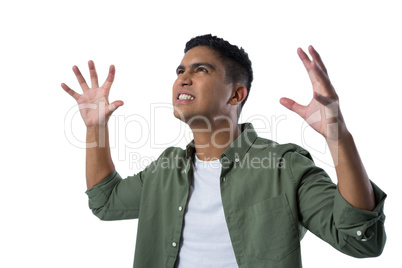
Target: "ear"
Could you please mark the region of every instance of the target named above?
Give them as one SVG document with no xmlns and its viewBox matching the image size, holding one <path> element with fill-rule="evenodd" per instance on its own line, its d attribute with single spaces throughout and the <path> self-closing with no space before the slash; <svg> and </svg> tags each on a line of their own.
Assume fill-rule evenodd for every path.
<svg viewBox="0 0 402 268">
<path fill-rule="evenodd" d="M 236 83 L 235 87 L 235 90 L 232 95 L 229 103 L 232 105 L 237 105 L 241 104 L 241 102 L 245 99 L 247 95 L 247 91 L 246 87 L 242 85 L 238 85 Z"/>
</svg>

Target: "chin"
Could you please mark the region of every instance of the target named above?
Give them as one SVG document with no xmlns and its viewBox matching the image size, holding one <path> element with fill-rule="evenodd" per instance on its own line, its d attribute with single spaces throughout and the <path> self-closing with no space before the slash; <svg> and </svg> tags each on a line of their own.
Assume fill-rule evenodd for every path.
<svg viewBox="0 0 402 268">
<path fill-rule="evenodd" d="M 184 122 L 189 121 L 186 119 L 190 116 L 185 115 L 187 114 L 185 113 L 180 109 L 176 107 L 178 106 L 173 106 L 174 109 L 173 114 L 176 118 Z"/>
</svg>

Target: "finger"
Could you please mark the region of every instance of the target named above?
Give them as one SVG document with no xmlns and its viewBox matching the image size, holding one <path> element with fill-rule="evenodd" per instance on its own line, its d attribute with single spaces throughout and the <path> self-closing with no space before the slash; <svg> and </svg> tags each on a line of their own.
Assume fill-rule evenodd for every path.
<svg viewBox="0 0 402 268">
<path fill-rule="evenodd" d="M 314 61 L 316 61 L 323 71 L 324 73 L 328 75 L 327 70 L 324 64 L 320 55 L 319 54 L 311 44 L 308 49 L 309 49 L 309 52 L 312 57 Z"/>
<path fill-rule="evenodd" d="M 62 83 L 61 86 L 63 89 L 77 101 L 78 99 L 81 95 L 77 93 L 66 85 L 67 84 Z"/>
<path fill-rule="evenodd" d="M 307 54 L 300 48 L 298 48 L 297 52 L 304 66 L 308 73 L 310 80 L 312 84 L 314 92 L 315 91 L 319 90 L 319 93 L 323 93 L 320 87 L 319 81 L 317 75 L 317 71 L 313 69 L 315 63 L 312 62 Z"/>
<path fill-rule="evenodd" d="M 313 84 L 314 91 L 315 91 L 319 94 L 325 97 L 334 97 L 336 94 L 334 89 L 330 81 L 328 76 L 321 68 L 318 64 L 317 62 L 313 61 L 311 64 L 311 69 L 312 69 L 311 73 L 314 77 Z"/>
<path fill-rule="evenodd" d="M 97 72 L 96 71 L 94 62 L 91 59 L 88 63 L 90 74 L 92 88 L 99 88 Z"/>
<path fill-rule="evenodd" d="M 120 100 L 116 101 L 112 102 L 114 103 L 109 104 L 108 109 L 111 113 L 113 112 L 119 107 L 125 104 L 124 103 L 124 102 Z"/>
<path fill-rule="evenodd" d="M 76 76 L 77 79 L 82 89 L 85 90 L 89 89 L 88 85 L 87 84 L 78 67 L 77 66 L 73 66 L 73 71 Z"/>
<path fill-rule="evenodd" d="M 298 55 L 306 69 L 309 74 L 311 70 L 311 61 L 307 54 L 300 48 L 298 48 L 297 51 Z"/>
<path fill-rule="evenodd" d="M 114 80 L 115 74 L 115 66 L 113 65 L 111 65 L 109 69 L 109 73 L 107 78 L 103 85 L 101 86 L 108 90 L 110 90 L 111 87 Z"/>
<path fill-rule="evenodd" d="M 303 118 L 304 118 L 304 116 L 306 108 L 305 106 L 299 104 L 293 100 L 288 98 L 281 98 L 280 101 L 280 103 L 288 109 L 296 113 Z"/>
</svg>

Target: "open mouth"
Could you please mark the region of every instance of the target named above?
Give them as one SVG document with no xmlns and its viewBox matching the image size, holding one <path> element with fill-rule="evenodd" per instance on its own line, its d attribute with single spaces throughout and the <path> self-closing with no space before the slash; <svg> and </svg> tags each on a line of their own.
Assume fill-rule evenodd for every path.
<svg viewBox="0 0 402 268">
<path fill-rule="evenodd" d="M 194 96 L 187 94 L 179 94 L 177 98 L 179 100 L 194 100 L 195 98 Z"/>
</svg>

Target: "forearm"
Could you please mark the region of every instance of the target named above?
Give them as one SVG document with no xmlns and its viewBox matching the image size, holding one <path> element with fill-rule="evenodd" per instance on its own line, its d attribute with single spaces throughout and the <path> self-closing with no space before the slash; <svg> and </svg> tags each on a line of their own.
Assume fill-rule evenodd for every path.
<svg viewBox="0 0 402 268">
<path fill-rule="evenodd" d="M 372 186 L 358 152 L 352 136 L 347 130 L 345 133 L 340 136 L 337 142 L 332 142 L 327 140 L 335 165 L 338 181 L 338 188 L 341 195 L 348 203 L 357 208 L 368 210 L 373 210 L 375 207 L 375 199 Z"/>
<path fill-rule="evenodd" d="M 88 190 L 97 184 L 114 171 L 114 165 L 111 156 L 109 143 L 108 126 L 107 125 L 100 127 L 88 127 L 86 140 L 87 144 L 86 155 L 86 176 L 87 188 Z"/>
</svg>

